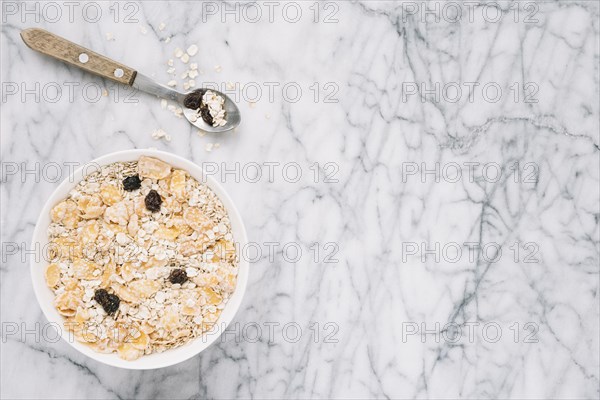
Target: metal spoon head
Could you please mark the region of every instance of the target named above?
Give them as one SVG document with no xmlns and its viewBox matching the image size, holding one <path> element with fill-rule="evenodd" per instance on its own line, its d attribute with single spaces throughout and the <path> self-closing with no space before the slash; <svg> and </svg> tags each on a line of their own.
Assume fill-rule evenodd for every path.
<svg viewBox="0 0 600 400">
<path fill-rule="evenodd" d="M 240 125 L 241 119 L 239 110 L 235 103 L 226 95 L 216 90 L 209 89 L 224 98 L 224 103 L 226 124 L 224 126 L 214 127 L 206 123 L 201 117 L 197 116 L 197 110 L 187 108 L 184 104 L 186 96 L 194 92 L 185 94 L 177 91 L 170 87 L 158 83 L 149 77 L 137 72 L 134 81 L 132 85 L 135 89 L 140 90 L 158 97 L 176 102 L 182 106 L 183 112 L 186 118 L 193 125 L 200 129 L 209 133 L 220 133 L 229 131 Z"/>
<path fill-rule="evenodd" d="M 209 133 L 221 133 L 229 131 L 237 127 L 241 123 L 241 118 L 239 110 L 236 104 L 226 95 L 216 90 L 210 89 L 213 92 L 224 98 L 224 104 L 226 124 L 222 126 L 215 127 L 205 122 L 198 114 L 198 110 L 188 108 L 183 105 L 183 113 L 188 121 L 193 125 L 202 130 Z M 193 93 L 191 92 L 187 94 Z"/>
</svg>

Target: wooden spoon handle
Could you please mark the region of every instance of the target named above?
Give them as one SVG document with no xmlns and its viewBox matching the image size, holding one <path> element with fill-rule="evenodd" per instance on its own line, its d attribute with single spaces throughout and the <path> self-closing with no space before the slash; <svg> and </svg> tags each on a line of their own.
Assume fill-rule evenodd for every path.
<svg viewBox="0 0 600 400">
<path fill-rule="evenodd" d="M 87 71 L 108 79 L 127 85 L 132 85 L 135 79 L 136 71 L 124 65 L 114 61 L 108 58 L 42 29 L 35 28 L 31 28 L 21 31 L 21 36 L 26 45 L 32 49 Z"/>
</svg>

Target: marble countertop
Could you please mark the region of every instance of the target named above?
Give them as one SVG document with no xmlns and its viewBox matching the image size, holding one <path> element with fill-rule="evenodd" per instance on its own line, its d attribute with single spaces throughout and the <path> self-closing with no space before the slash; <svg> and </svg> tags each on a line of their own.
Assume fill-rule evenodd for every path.
<svg viewBox="0 0 600 400">
<path fill-rule="evenodd" d="M 493 4 L 360 1 L 224 3 L 218 2 L 3 2 L 1 49 L 2 88 L 1 135 L 2 180 L 1 193 L 2 258 L 0 291 L 2 328 L 0 390 L 1 398 L 437 398 L 599 398 L 599 218 L 599 6 L 595 1 L 500 2 Z M 173 367 L 148 371 L 119 370 L 84 357 L 49 330 L 30 283 L 29 260 L 36 252 L 30 240 L 41 206 L 72 167 L 115 150 L 152 147 L 175 153 L 204 166 L 225 186 L 244 218 L 252 245 L 245 254 L 252 262 L 244 304 L 226 335 L 198 356 Z M 50 60 L 24 46 L 18 34 L 25 27 L 42 27 L 133 67 L 165 84 L 175 78 L 180 89 L 187 66 L 174 56 L 176 49 L 198 44 L 196 86 L 215 86 L 237 98 L 243 121 L 235 132 L 219 136 L 203 135 L 155 99 Z M 175 76 L 168 74 L 168 59 L 174 59 Z M 171 139 L 151 137 L 160 128 Z"/>
</svg>

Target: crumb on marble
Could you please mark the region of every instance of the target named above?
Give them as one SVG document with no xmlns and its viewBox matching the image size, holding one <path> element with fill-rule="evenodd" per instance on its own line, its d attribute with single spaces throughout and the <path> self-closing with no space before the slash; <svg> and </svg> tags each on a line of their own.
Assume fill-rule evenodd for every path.
<svg viewBox="0 0 600 400">
<path fill-rule="evenodd" d="M 163 139 L 170 143 L 171 139 L 171 136 L 166 132 L 162 129 L 160 128 L 155 130 L 154 130 L 152 134 L 152 138 L 156 140 Z"/>
</svg>

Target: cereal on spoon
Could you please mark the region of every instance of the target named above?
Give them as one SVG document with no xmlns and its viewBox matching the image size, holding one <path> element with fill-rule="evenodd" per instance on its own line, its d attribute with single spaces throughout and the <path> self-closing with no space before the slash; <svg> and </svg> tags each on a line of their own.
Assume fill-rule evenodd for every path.
<svg viewBox="0 0 600 400">
<path fill-rule="evenodd" d="M 184 106 L 190 109 L 196 110 L 197 114 L 194 121 L 201 117 L 206 123 L 214 127 L 223 126 L 227 123 L 226 117 L 226 113 L 224 106 L 225 101 L 223 97 L 208 89 L 198 89 L 186 95 L 184 102 Z"/>
</svg>

